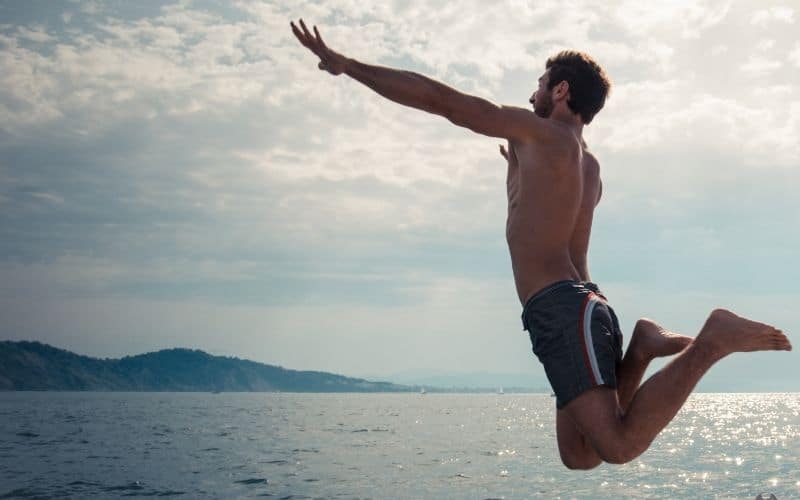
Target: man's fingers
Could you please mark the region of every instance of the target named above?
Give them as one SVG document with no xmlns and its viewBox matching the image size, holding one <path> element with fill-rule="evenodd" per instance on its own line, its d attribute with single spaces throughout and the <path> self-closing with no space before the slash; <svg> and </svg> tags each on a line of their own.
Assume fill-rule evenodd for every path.
<svg viewBox="0 0 800 500">
<path fill-rule="evenodd" d="M 302 18 L 298 21 L 299 27 L 294 24 L 294 22 L 290 22 L 294 34 L 299 41 L 321 59 L 317 67 L 321 70 L 329 70 L 327 61 L 331 56 L 330 51 L 325 44 L 316 26 L 313 26 L 314 35 L 311 33 Z"/>
<path fill-rule="evenodd" d="M 294 23 L 290 23 L 294 34 L 299 41 L 305 46 L 310 49 L 313 48 L 309 42 L 308 38 Z"/>
<path fill-rule="evenodd" d="M 313 39 L 314 38 L 312 34 L 310 32 L 302 19 L 299 20 L 301 21 L 299 21 L 305 35 L 309 40 L 309 41 Z"/>
<path fill-rule="evenodd" d="M 318 53 L 323 60 L 329 55 L 329 51 L 327 47 L 323 41 L 318 31 L 316 26 L 312 26 L 315 34 L 315 41 L 317 45 Z"/>
<path fill-rule="evenodd" d="M 291 27 L 293 32 L 296 37 L 304 46 L 308 46 L 307 41 L 306 43 L 305 37 L 301 32 L 294 24 L 293 22 L 290 22 Z"/>
<path fill-rule="evenodd" d="M 313 29 L 316 36 L 316 40 L 323 49 L 327 49 L 327 48 L 316 26 L 313 26 Z"/>
<path fill-rule="evenodd" d="M 302 31 L 292 22 L 290 23 L 294 34 L 302 44 L 316 55 L 322 59 L 323 55 L 322 50 L 317 42 L 316 38 L 309 32 L 307 27 L 301 18 L 299 22 Z"/>
</svg>

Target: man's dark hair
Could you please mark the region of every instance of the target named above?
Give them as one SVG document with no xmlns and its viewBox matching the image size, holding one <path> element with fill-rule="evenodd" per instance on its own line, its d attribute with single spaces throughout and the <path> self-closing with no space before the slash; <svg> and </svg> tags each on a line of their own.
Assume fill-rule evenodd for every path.
<svg viewBox="0 0 800 500">
<path fill-rule="evenodd" d="M 550 70 L 549 77 L 548 90 L 552 90 L 560 81 L 567 81 L 569 85 L 569 91 L 570 97 L 567 103 L 570 110 L 580 115 L 584 124 L 589 124 L 593 118 L 603 107 L 611 86 L 611 81 L 603 69 L 587 54 L 575 51 L 565 50 L 549 58 L 546 63 L 546 68 Z"/>
</svg>

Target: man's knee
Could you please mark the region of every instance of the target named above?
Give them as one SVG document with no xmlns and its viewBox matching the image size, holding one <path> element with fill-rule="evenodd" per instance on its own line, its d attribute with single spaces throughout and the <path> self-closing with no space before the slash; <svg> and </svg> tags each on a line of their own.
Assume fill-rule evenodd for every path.
<svg viewBox="0 0 800 500">
<path fill-rule="evenodd" d="M 582 457 L 570 456 L 565 454 L 561 454 L 562 463 L 570 470 L 589 470 L 595 468 L 604 462 L 599 456 L 585 457 L 587 456 Z"/>
<path fill-rule="evenodd" d="M 568 469 L 577 470 L 587 470 L 595 468 L 604 462 L 612 464 L 623 464 L 631 461 L 643 453 L 642 447 L 633 445 L 620 438 L 606 443 L 596 443 L 592 454 L 583 452 L 578 453 L 568 450 L 559 449 L 560 455 L 562 462 Z"/>
<path fill-rule="evenodd" d="M 624 439 L 619 439 L 617 441 L 603 445 L 597 446 L 597 452 L 600 458 L 605 462 L 612 464 L 624 464 L 633 460 L 642 454 L 648 448 L 639 443 L 631 442 Z"/>
<path fill-rule="evenodd" d="M 619 407 L 616 394 L 610 387 L 599 386 L 586 391 L 571 402 L 565 408 L 567 414 L 573 420 L 580 431 L 591 444 L 602 461 L 613 464 L 623 464 L 629 462 L 639 456 L 646 450 L 650 443 L 644 442 L 629 425 L 625 425 L 623 416 Z"/>
</svg>

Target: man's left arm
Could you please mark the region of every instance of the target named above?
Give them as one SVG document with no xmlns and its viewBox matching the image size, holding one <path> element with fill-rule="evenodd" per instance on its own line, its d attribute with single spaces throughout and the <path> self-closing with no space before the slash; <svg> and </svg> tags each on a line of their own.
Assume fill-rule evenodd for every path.
<svg viewBox="0 0 800 500">
<path fill-rule="evenodd" d="M 527 109 L 496 105 L 485 99 L 462 93 L 442 83 L 413 72 L 366 64 L 344 56 L 326 46 L 315 26 L 313 35 L 301 19 L 299 28 L 291 22 L 292 30 L 300 42 L 320 58 L 319 68 L 334 75 L 345 74 L 365 85 L 384 97 L 400 104 L 442 116 L 457 125 L 484 135 L 524 141 L 546 134 L 549 129 L 545 121 Z"/>
</svg>

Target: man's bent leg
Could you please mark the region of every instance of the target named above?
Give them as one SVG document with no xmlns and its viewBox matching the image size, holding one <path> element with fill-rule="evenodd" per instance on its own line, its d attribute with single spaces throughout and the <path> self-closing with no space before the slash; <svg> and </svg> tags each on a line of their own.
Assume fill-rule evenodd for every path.
<svg viewBox="0 0 800 500">
<path fill-rule="evenodd" d="M 617 391 L 620 408 L 626 412 L 629 405 L 640 384 L 647 367 L 654 358 L 673 355 L 683 350 L 692 342 L 693 338 L 668 331 L 650 319 L 644 318 L 638 320 L 632 334 L 630 342 L 624 358 L 617 368 L 618 385 Z"/>
<path fill-rule="evenodd" d="M 557 441 L 560 457 L 563 463 L 567 468 L 575 470 L 586 470 L 595 468 L 603 462 L 603 460 L 591 444 L 580 431 L 575 423 L 564 409 L 556 409 L 556 425 Z"/>
<path fill-rule="evenodd" d="M 556 409 L 556 428 L 559 453 L 563 464 L 570 469 L 585 470 L 594 468 L 601 464 L 603 460 L 594 447 L 579 429 L 575 422 L 565 409 Z M 618 371 L 617 405 L 622 408 L 623 397 L 629 402 L 645 371 L 651 359 L 644 357 L 632 356 L 630 344 L 623 362 L 619 364 Z"/>
<path fill-rule="evenodd" d="M 657 435 L 676 415 L 700 379 L 714 363 L 731 353 L 767 350 L 791 350 L 791 345 L 786 337 L 773 327 L 745 319 L 727 311 L 716 310 L 709 317 L 696 339 L 665 367 L 654 375 L 638 389 L 625 412 L 621 410 L 616 392 L 611 388 L 600 386 L 588 390 L 570 402 L 564 409 L 580 431 L 604 461 L 612 463 L 625 463 L 637 457 L 647 449 Z"/>
<path fill-rule="evenodd" d="M 691 342 L 692 338 L 668 332 L 650 319 L 640 319 L 635 326 L 628 348 L 622 362 L 617 365 L 617 398 L 619 407 L 623 412 L 627 409 L 632 398 L 639 386 L 647 367 L 653 358 L 673 354 L 683 349 Z M 576 424 L 564 409 L 556 410 L 556 426 L 559 451 L 563 463 L 570 469 L 590 469 L 599 465 L 603 460 L 591 444 L 579 430 Z"/>
</svg>

